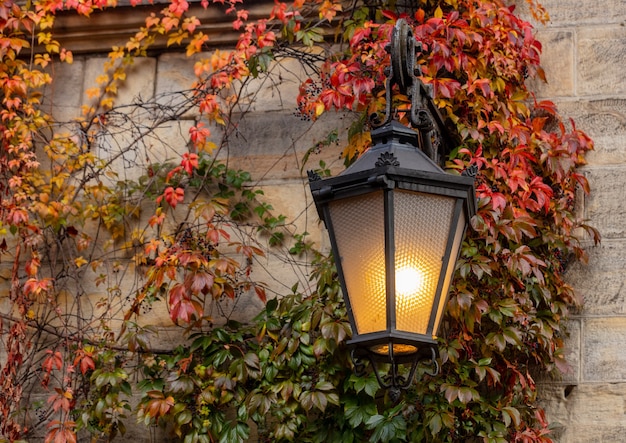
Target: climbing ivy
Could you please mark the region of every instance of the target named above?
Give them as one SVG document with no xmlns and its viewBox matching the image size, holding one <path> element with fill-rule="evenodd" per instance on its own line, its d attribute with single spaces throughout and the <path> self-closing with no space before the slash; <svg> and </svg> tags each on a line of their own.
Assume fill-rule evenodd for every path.
<svg viewBox="0 0 626 443">
<path fill-rule="evenodd" d="M 53 37 L 58 12 L 86 16 L 117 5 L 116 1 L 4 1 L 0 6 L 0 84 L 2 88 L 0 178 L 0 250 L 9 267 L 9 292 L 0 315 L 0 441 L 19 441 L 44 432 L 46 443 L 75 442 L 82 434 L 109 441 L 125 433 L 128 423 L 161 427 L 182 442 L 233 442 L 245 440 L 323 442 L 463 442 L 551 441 L 545 413 L 537 406 L 534 373 L 567 371 L 563 347 L 567 312 L 581 303 L 564 277 L 569 260 L 586 260 L 581 240 L 599 241 L 597 232 L 582 221 L 576 208 L 578 195 L 590 190 L 580 169 L 593 142 L 572 123 L 562 119 L 553 103 L 534 99 L 526 81 L 545 76 L 539 64 L 541 49 L 531 25 L 501 0 L 420 0 L 403 7 L 392 2 L 276 1 L 268 17 L 254 20 L 241 0 L 200 2 L 200 8 L 221 8 L 240 35 L 235 48 L 209 51 L 209 38 L 186 0 L 166 1 L 124 45 L 112 48 L 103 72 L 88 91 L 81 114 L 71 121 L 57 122 L 42 106 L 43 91 L 52 83 L 55 63 L 71 63 L 74 56 Z M 397 18 L 406 19 L 423 48 L 416 59 L 422 81 L 433 87 L 435 104 L 459 134 L 458 147 L 451 154 L 446 167 L 454 174 L 474 164 L 477 168 L 478 211 L 464 242 L 440 345 L 441 375 L 431 376 L 420 368 L 418 379 L 398 404 L 392 403 L 379 388 L 374 374 L 354 375 L 346 343 L 350 333 L 332 261 L 267 203 L 249 173 L 232 168 L 218 157 L 237 128 L 234 114 L 249 79 L 264 78 L 284 57 L 296 57 L 306 68 L 295 109 L 298 118 L 315 120 L 334 110 L 350 111 L 355 119 L 344 143 L 335 130 L 305 153 L 305 162 L 343 142 L 343 158 L 348 165 L 370 146 L 368 115 L 384 110 L 384 69 L 390 64 L 386 46 Z M 195 83 L 168 101 L 138 99 L 130 105 L 117 104 L 117 95 L 133 64 L 162 39 L 198 59 L 194 67 Z M 283 260 L 310 264 L 310 284 L 295 284 L 289 293 L 274 293 L 253 274 L 261 258 L 280 255 Z M 163 159 L 152 151 L 156 131 L 194 114 L 185 145 Z M 172 349 L 155 345 L 158 329 L 148 313 L 164 307 L 172 327 L 180 327 L 180 345 Z M 223 302 L 230 301 L 235 310 L 244 296 L 256 296 L 265 306 L 256 318 L 244 324 L 235 321 Z M 527 2 L 536 18 L 545 21 L 547 12 L 533 0 Z M 407 99 L 399 97 L 397 119 L 406 122 Z M 131 177 L 119 176 L 127 165 L 137 173 Z M 46 393 L 44 401 L 31 401 L 39 390 Z M 328 165 L 321 162 L 319 172 L 329 175 Z"/>
</svg>

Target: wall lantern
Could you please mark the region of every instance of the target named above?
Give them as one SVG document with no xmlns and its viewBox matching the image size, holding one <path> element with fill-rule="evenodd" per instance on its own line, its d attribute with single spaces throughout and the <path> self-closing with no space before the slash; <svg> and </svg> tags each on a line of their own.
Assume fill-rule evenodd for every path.
<svg viewBox="0 0 626 443">
<path fill-rule="evenodd" d="M 385 377 L 376 372 L 381 387 L 386 388 L 394 401 L 398 399 L 401 391 L 410 385 L 419 361 L 430 360 L 438 372 L 436 360 L 437 338 L 462 241 L 469 220 L 476 212 L 474 184 L 475 171 L 465 175 L 453 175 L 445 172 L 432 158 L 437 158 L 433 142 L 437 131 L 442 132 L 446 129 L 436 128 L 432 121 L 442 121 L 434 106 L 423 105 L 432 101 L 429 91 L 413 73 L 415 50 L 414 38 L 407 24 L 400 19 L 394 29 L 391 46 L 391 66 L 387 82 L 387 114 L 380 126 L 371 132 L 373 146 L 352 165 L 336 177 L 324 179 L 313 173 L 309 173 L 310 187 L 318 212 L 328 231 L 353 334 L 348 344 L 353 347 L 353 359 L 356 371 L 362 369 L 365 361 L 369 361 L 376 370 L 376 363 L 388 363 L 389 372 Z M 391 91 L 394 84 L 412 100 L 411 129 L 391 119 Z M 400 372 L 399 365 L 407 365 L 408 369 Z"/>
</svg>

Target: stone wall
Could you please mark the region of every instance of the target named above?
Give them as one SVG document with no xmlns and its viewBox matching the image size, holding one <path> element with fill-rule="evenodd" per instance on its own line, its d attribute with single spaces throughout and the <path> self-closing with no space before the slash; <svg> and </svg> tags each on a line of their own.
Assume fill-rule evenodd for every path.
<svg viewBox="0 0 626 443">
<path fill-rule="evenodd" d="M 275 66 L 267 79 L 251 81 L 241 92 L 239 106 L 231 117 L 236 129 L 229 136 L 227 147 L 218 151 L 218 158 L 228 163 L 229 167 L 251 172 L 254 184 L 264 190 L 264 200 L 273 206 L 275 214 L 285 215 L 289 223 L 286 229 L 300 233 L 308 230 L 312 241 L 325 246 L 327 241 L 321 234 L 320 224 L 309 193 L 305 167 L 302 162 L 305 153 L 330 131 L 337 127 L 342 134 L 349 125 L 346 115 L 334 114 L 314 122 L 306 121 L 295 115 L 295 100 L 302 75 L 299 64 L 286 62 Z M 194 62 L 182 53 L 165 52 L 159 55 L 136 59 L 123 86 L 119 90 L 115 106 L 128 106 L 124 111 L 131 112 L 135 103 L 154 101 L 166 105 L 176 98 L 176 92 L 190 89 L 194 81 Z M 102 73 L 106 57 L 100 54 L 78 53 L 72 65 L 54 64 L 55 83 L 44 92 L 43 107 L 71 132 L 74 120 L 81 116 L 81 105 L 89 102 L 86 91 L 95 85 L 95 79 Z M 308 264 L 303 260 L 292 260 L 284 248 L 275 248 L 264 258 L 260 258 L 254 266 L 254 279 L 268 284 L 268 297 L 288 293 L 296 282 L 303 291 L 310 284 Z M 190 111 L 181 119 L 164 123 L 148 136 L 132 160 L 137 163 L 171 161 L 178 162 L 189 137 L 189 128 L 197 123 L 199 116 Z M 172 349 L 180 343 L 180 328 L 172 328 L 166 306 L 156 304 L 143 320 L 160 327 L 152 343 L 160 349 Z M 234 313 L 229 319 L 244 321 L 258 315 L 263 306 L 258 297 L 252 296 L 235 304 L 228 299 L 220 302 L 222 311 Z M 154 427 L 148 433 L 143 425 L 134 426 L 131 417 L 126 435 L 118 440 L 145 443 L 169 441 Z M 98 154 L 101 158 L 116 157 L 132 138 L 122 131 L 107 134 Z M 308 167 L 314 169 L 321 159 L 335 172 L 343 169 L 337 148 L 312 155 Z M 119 179 L 137 179 L 143 172 L 124 161 L 123 156 L 113 164 Z M 133 277 L 120 283 L 122 295 L 133 294 Z M 126 275 L 132 275 L 135 263 L 129 258 L 121 267 L 127 270 Z M 29 400 L 45 402 L 49 394 L 33 393 Z M 213 126 L 216 144 L 220 142 L 223 130 Z M 86 295 L 95 300 L 102 296 L 100 288 L 94 288 L 94 292 Z M 9 270 L 0 266 L 0 279 Z M 120 327 L 121 323 L 113 321 L 111 328 Z M 216 324 L 222 318 L 216 315 Z M 42 440 L 44 435 L 35 435 Z M 139 124 L 142 117 L 138 112 Z"/>
<path fill-rule="evenodd" d="M 539 98 L 550 99 L 556 102 L 562 114 L 575 120 L 577 127 L 587 132 L 595 140 L 595 151 L 588 155 L 588 166 L 584 168 L 593 192 L 579 202 L 581 210 L 591 224 L 599 229 L 603 237 L 602 244 L 596 247 L 588 246 L 589 265 L 575 265 L 568 272 L 568 279 L 585 300 L 584 308 L 574 316 L 569 325 L 569 356 L 573 371 L 560 381 L 543 383 L 541 394 L 560 443 L 613 442 L 626 442 L 626 310 L 626 254 L 626 212 L 621 201 L 626 185 L 626 77 L 623 64 L 626 56 L 626 0 L 585 0 L 574 2 L 559 0 L 542 0 L 552 19 L 546 26 L 537 25 L 539 39 L 543 45 L 543 61 L 549 84 L 534 85 Z"/>
<path fill-rule="evenodd" d="M 601 231 L 603 243 L 595 248 L 589 245 L 590 265 L 576 265 L 568 271 L 568 279 L 585 298 L 585 306 L 569 323 L 569 356 L 573 371 L 561 380 L 541 380 L 541 398 L 555 427 L 555 439 L 561 443 L 610 442 L 626 442 L 626 317 L 626 254 L 626 206 L 620 201 L 626 187 L 626 82 L 623 62 L 626 56 L 626 0 L 542 0 L 552 18 L 547 25 L 537 25 L 548 83 L 532 85 L 540 98 L 554 100 L 564 115 L 570 117 L 596 141 L 596 150 L 588 156 L 589 164 L 585 169 L 592 188 L 592 195 L 580 199 L 580 209 L 593 225 Z M 232 166 L 250 170 L 277 211 L 295 220 L 295 228 L 313 233 L 313 240 L 321 241 L 320 233 L 301 172 L 301 156 L 323 134 L 337 125 L 337 115 L 313 125 L 291 115 L 298 84 L 294 66 L 284 66 L 266 85 L 251 85 L 250 94 L 261 94 L 245 116 L 227 154 Z M 135 67 L 137 71 L 120 95 L 130 100 L 138 94 L 150 98 L 188 86 L 193 74 L 192 66 L 183 54 L 167 53 L 139 61 Z M 77 55 L 74 65 L 59 67 L 57 86 L 48 92 L 48 103 L 61 119 L 70 118 L 80 105 L 90 79 L 100 67 L 104 59 Z M 306 285 L 306 269 L 295 270 L 268 260 L 265 271 L 272 280 L 288 287 L 298 280 Z M 173 147 L 196 117 L 191 115 L 175 127 L 164 128 Z M 324 159 L 329 165 L 341 165 L 334 151 L 314 160 Z M 136 434 L 137 441 L 145 441 Z"/>
</svg>

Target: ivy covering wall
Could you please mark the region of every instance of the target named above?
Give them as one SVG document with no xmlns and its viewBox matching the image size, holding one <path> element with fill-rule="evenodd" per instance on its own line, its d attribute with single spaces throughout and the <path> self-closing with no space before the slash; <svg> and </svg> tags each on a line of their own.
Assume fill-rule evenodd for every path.
<svg viewBox="0 0 626 443">
<path fill-rule="evenodd" d="M 215 49 L 185 0 L 166 1 L 125 44 L 111 48 L 104 70 L 87 90 L 80 115 L 61 121 L 46 109 L 43 91 L 54 82 L 55 65 L 73 62 L 73 54 L 55 39 L 55 20 L 60 13 L 96 17 L 97 11 L 118 7 L 114 1 L 39 1 L 19 3 L 8 0 L 0 5 L 0 84 L 2 88 L 0 178 L 0 251 L 10 270 L 0 316 L 0 441 L 23 441 L 45 432 L 45 442 L 76 442 L 80 436 L 105 441 L 122 438 L 129 423 L 162 427 L 164 432 L 183 442 L 245 441 L 370 442 L 430 441 L 551 442 L 548 422 L 536 402 L 535 373 L 567 371 L 563 353 L 564 319 L 581 301 L 562 277 L 569 261 L 586 259 L 578 237 L 585 234 L 598 241 L 598 233 L 578 217 L 576 192 L 589 192 L 586 178 L 578 171 L 593 142 L 572 123 L 563 120 L 552 102 L 537 101 L 527 87 L 528 79 L 542 79 L 541 48 L 529 23 L 516 15 L 515 7 L 498 0 L 419 0 L 408 6 L 387 3 L 322 1 L 275 2 L 267 17 L 253 17 L 242 0 L 201 2 L 202 7 L 222 10 L 240 36 L 235 47 Z M 294 232 L 245 172 L 230 167 L 226 153 L 237 130 L 246 88 L 289 58 L 300 61 L 303 73 L 294 118 L 314 121 L 339 110 L 355 117 L 345 139 L 330 131 L 301 160 L 322 175 L 330 174 L 326 163 L 312 164 L 317 152 L 336 149 L 348 165 L 371 145 L 367 116 L 384 109 L 384 68 L 390 64 L 385 47 L 397 18 L 407 19 L 423 49 L 416 57 L 422 80 L 433 87 L 439 112 L 459 131 L 460 139 L 446 166 L 452 174 L 477 165 L 478 214 L 471 221 L 449 303 L 445 337 L 440 341 L 441 375 L 418 374 L 417 382 L 396 405 L 387 398 L 372 375 L 354 376 L 345 343 L 350 334 L 332 260 L 305 232 Z M 196 60 L 190 88 L 158 97 L 138 97 L 124 103 L 118 93 L 155 43 L 162 40 Z M 290 263 L 309 262 L 311 283 L 278 293 L 255 277 L 259 261 L 270 255 Z M 180 328 L 180 347 L 159 348 L 150 311 L 164 305 L 172 327 Z M 257 297 L 265 306 L 250 322 L 238 323 L 220 308 L 222 300 L 245 304 L 246 297 Z M 191 121 L 184 144 L 164 153 L 158 131 L 180 121 Z M 405 123 L 408 100 L 399 97 L 397 117 Z M 537 19 L 547 19 L 547 12 L 532 0 L 528 2 Z M 46 401 L 29 401 L 43 388 Z M 133 14 L 145 11 L 137 0 Z"/>
</svg>

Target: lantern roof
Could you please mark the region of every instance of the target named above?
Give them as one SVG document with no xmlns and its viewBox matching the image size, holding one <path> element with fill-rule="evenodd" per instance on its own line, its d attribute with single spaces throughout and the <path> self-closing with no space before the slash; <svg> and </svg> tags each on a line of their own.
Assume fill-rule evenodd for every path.
<svg viewBox="0 0 626 443">
<path fill-rule="evenodd" d="M 327 201 L 338 197 L 338 193 L 351 194 L 358 188 L 395 186 L 391 183 L 404 183 L 403 188 L 423 192 L 432 192 L 437 188 L 436 193 L 465 198 L 467 212 L 470 216 L 476 213 L 476 202 L 473 177 L 447 173 L 419 148 L 420 135 L 414 130 L 392 119 L 391 121 L 372 131 L 371 135 L 374 145 L 357 159 L 351 166 L 334 177 L 322 179 L 315 174 L 309 173 L 310 187 L 316 201 L 320 217 L 323 218 L 319 205 L 322 201 Z"/>
<path fill-rule="evenodd" d="M 419 134 L 414 130 L 394 120 L 370 132 L 373 146 L 368 150 L 354 163 L 339 175 L 346 175 L 382 167 L 396 167 L 418 171 L 426 171 L 436 173 L 444 173 L 441 168 L 419 149 Z"/>
</svg>

